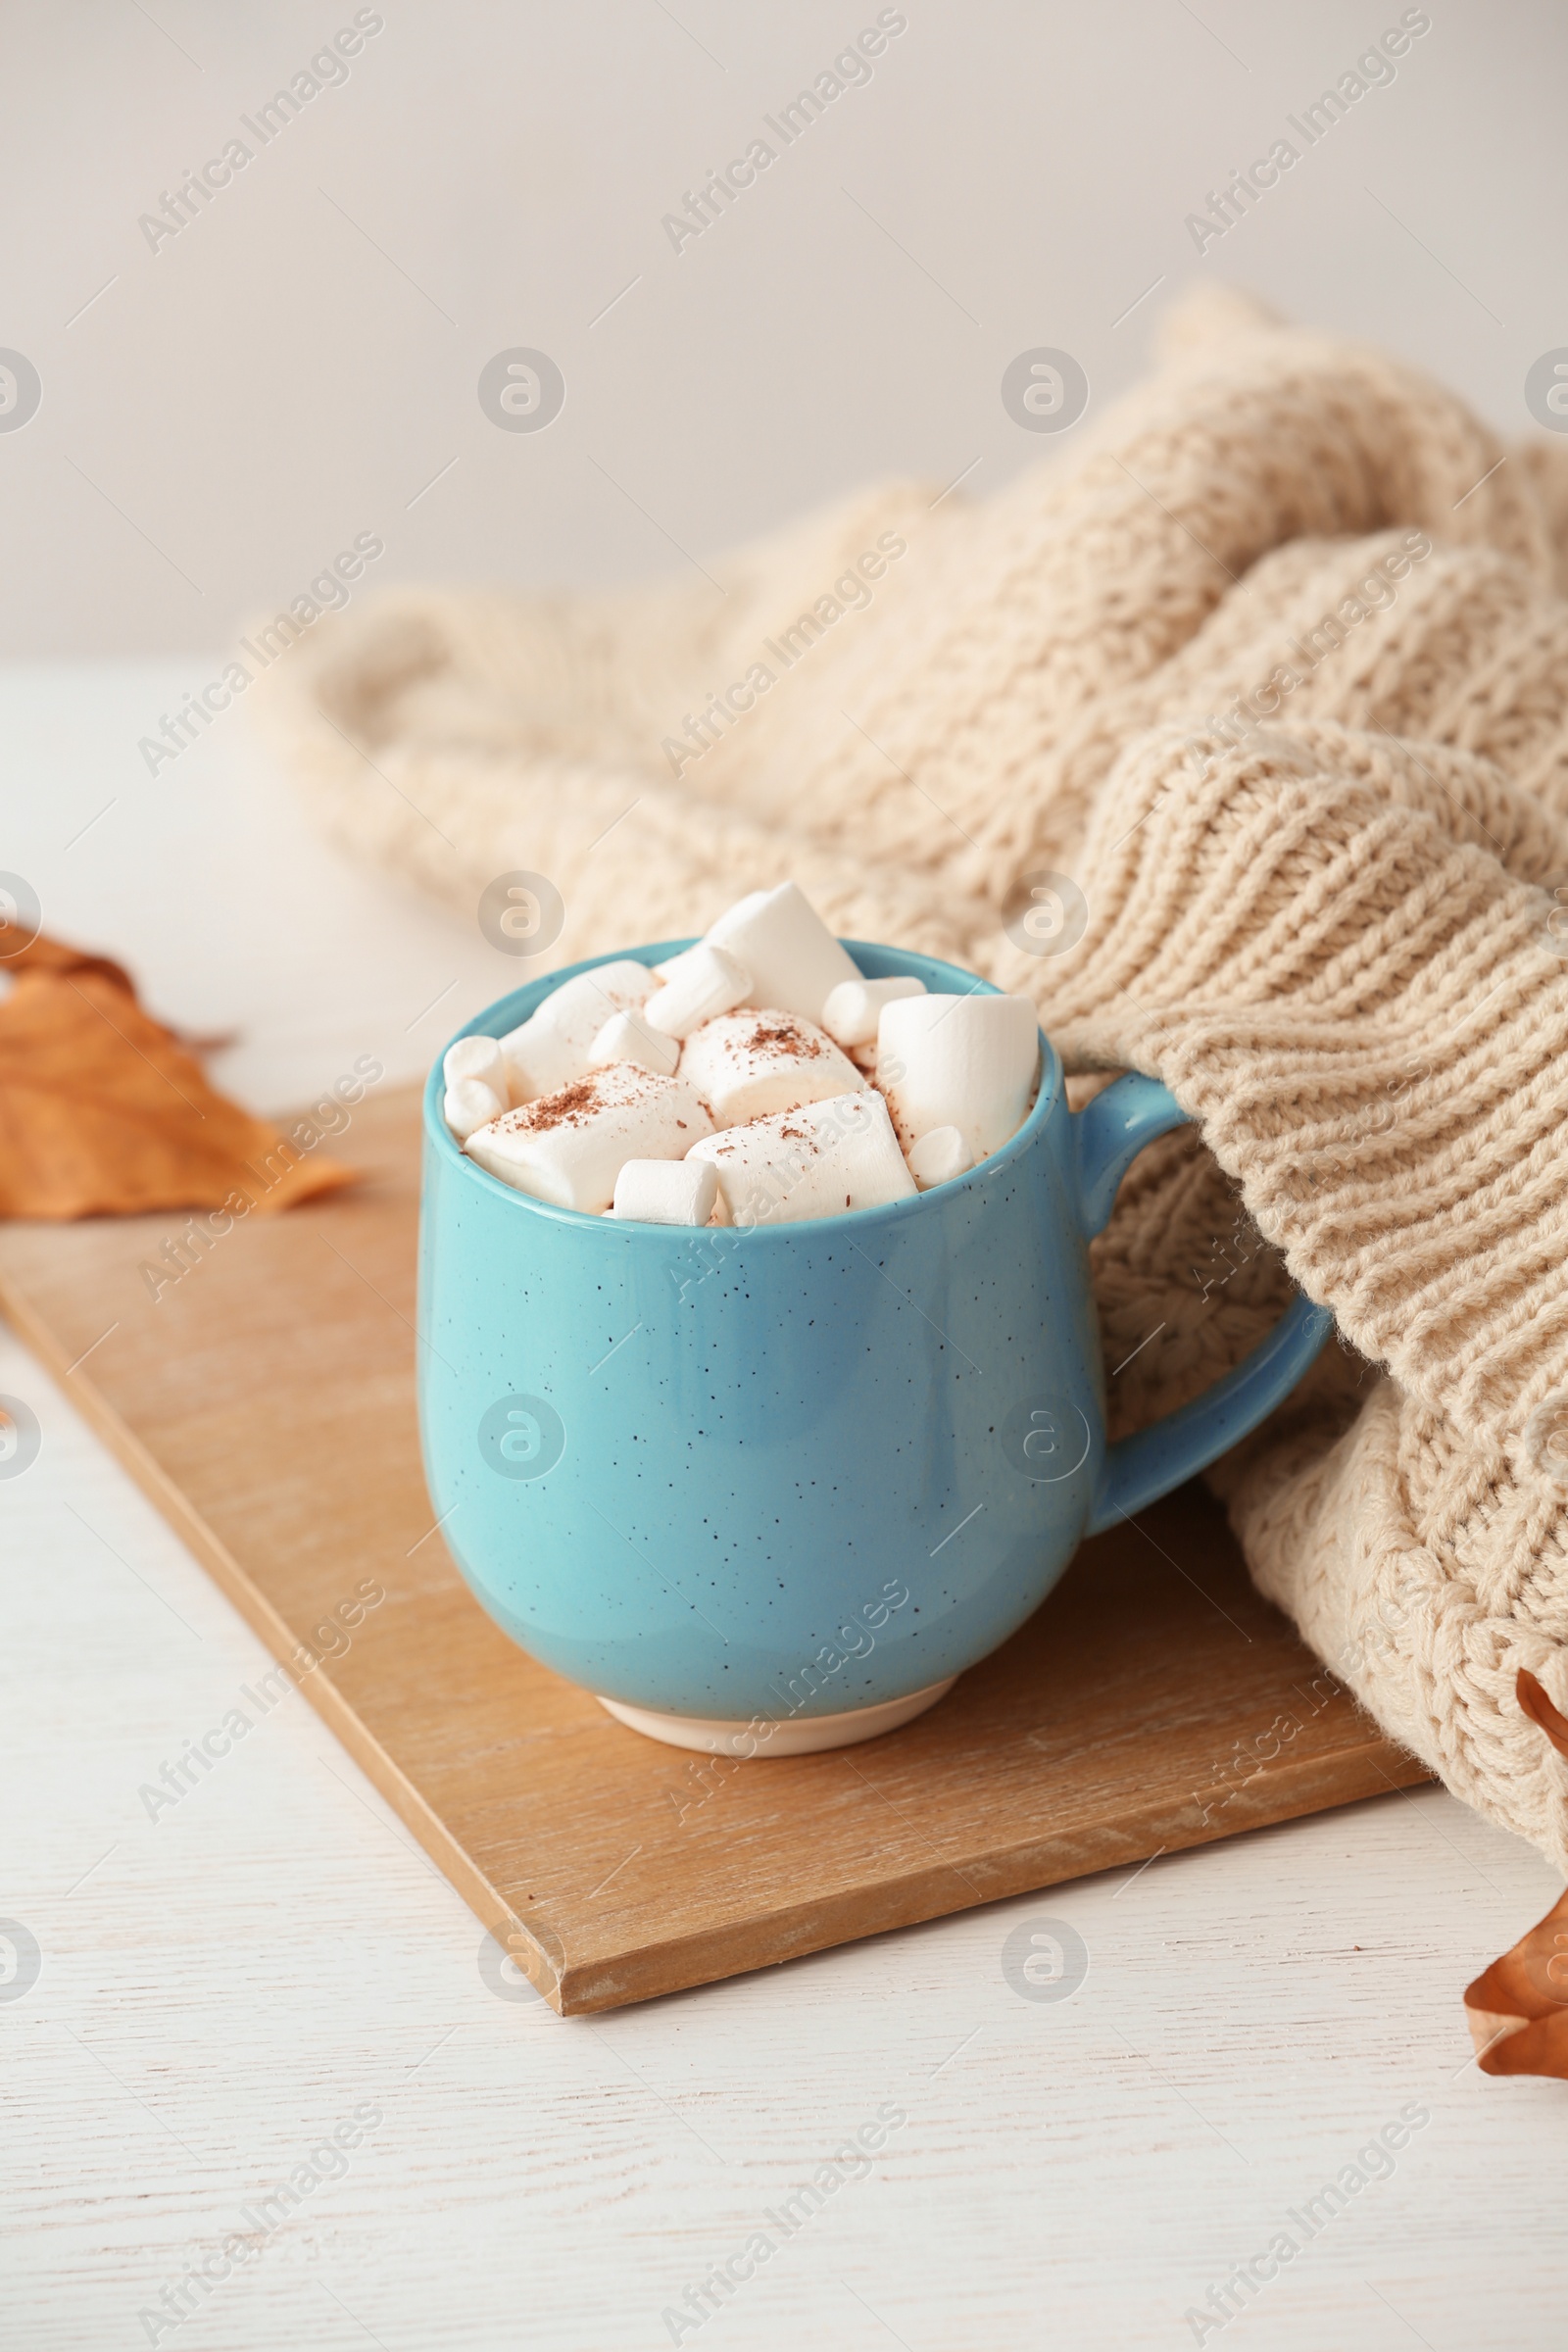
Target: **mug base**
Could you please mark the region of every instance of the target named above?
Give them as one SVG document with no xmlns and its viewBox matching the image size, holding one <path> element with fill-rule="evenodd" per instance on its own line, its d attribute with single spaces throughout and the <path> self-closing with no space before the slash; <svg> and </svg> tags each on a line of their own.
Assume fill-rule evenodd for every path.
<svg viewBox="0 0 1568 2352">
<path fill-rule="evenodd" d="M 956 1676 L 900 1698 L 850 1711 L 775 1723 L 767 1740 L 760 1740 L 750 1722 L 687 1717 L 631 1705 L 599 1695 L 599 1703 L 621 1724 L 649 1738 L 681 1748 L 745 1759 L 735 1742 L 749 1737 L 757 1742 L 754 1752 L 757 1757 L 793 1756 L 849 1746 L 896 1730 L 935 1705 L 954 1687 Z"/>
</svg>

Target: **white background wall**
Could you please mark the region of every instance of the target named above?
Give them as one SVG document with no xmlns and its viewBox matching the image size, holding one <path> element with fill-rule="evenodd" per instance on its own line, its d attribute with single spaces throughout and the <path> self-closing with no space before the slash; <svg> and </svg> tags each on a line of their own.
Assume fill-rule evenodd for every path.
<svg viewBox="0 0 1568 2352">
<path fill-rule="evenodd" d="M 382 1 L 383 30 L 265 150 L 177 236 L 151 250 L 137 220 L 355 17 L 354 0 L 287 0 L 254 11 L 190 0 L 12 0 L 0 118 L 6 258 L 0 339 L 38 368 L 43 403 L 24 429 L 0 433 L 0 653 L 17 656 L 206 651 L 297 591 L 359 531 L 385 539 L 375 576 L 591 583 L 658 575 L 870 476 L 912 471 L 987 493 L 1042 448 L 1003 411 L 999 377 L 1021 348 L 1059 345 L 1080 358 L 1100 405 L 1137 376 L 1160 301 L 1194 274 L 1232 277 L 1300 318 L 1386 342 L 1455 383 L 1508 433 L 1530 431 L 1521 385 L 1531 360 L 1568 339 L 1561 132 L 1568 15 L 1545 0 L 1432 0 L 1430 32 L 1240 223 L 1200 257 L 1183 220 L 1401 17 L 1400 0 L 1319 0 L 1312 9 L 1242 1 L 906 0 L 907 29 L 718 222 L 676 254 L 660 220 L 877 17 L 876 0 L 756 0 Z M 475 383 L 492 354 L 519 344 L 548 351 L 566 377 L 565 409 L 543 433 L 500 432 L 480 411 Z"/>
</svg>

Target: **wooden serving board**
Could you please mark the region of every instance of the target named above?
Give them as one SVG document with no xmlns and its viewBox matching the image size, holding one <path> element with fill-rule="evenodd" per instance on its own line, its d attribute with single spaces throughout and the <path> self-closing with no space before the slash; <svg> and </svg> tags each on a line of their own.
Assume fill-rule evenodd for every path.
<svg viewBox="0 0 1568 2352">
<path fill-rule="evenodd" d="M 1425 1769 L 1379 1734 L 1251 1587 L 1219 1509 L 1196 1487 L 1085 1547 L 1056 1592 L 1009 1642 L 908 1729 L 835 1754 L 727 1764 L 648 1742 L 514 1647 L 470 1598 L 445 1549 L 421 1477 L 414 1394 L 418 1097 L 407 1089 L 362 1105 L 344 1147 L 367 1180 L 355 1191 L 231 1229 L 156 1298 L 141 1269 L 187 1221 L 165 1216 L 54 1226 L 0 1223 L 0 1305 L 280 1661 L 342 1644 L 312 1634 L 368 1581 L 387 1595 L 354 1625 L 347 1650 L 303 1675 L 304 1692 L 466 1900 L 563 2014 L 612 2007 L 1420 1781 Z"/>
</svg>

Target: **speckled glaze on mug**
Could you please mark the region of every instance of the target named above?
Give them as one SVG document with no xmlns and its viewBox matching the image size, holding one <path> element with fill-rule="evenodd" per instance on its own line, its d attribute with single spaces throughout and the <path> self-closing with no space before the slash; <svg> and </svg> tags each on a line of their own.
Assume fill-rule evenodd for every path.
<svg viewBox="0 0 1568 2352">
<path fill-rule="evenodd" d="M 1110 1448 L 1085 1242 L 1106 1221 L 1119 1180 L 1141 1147 L 1184 1117 L 1163 1086 L 1132 1075 L 1070 1114 L 1056 1054 L 1045 1039 L 1039 1099 L 1016 1136 L 967 1175 L 910 1200 L 820 1220 L 705 1232 L 631 1224 L 549 1206 L 503 1185 L 464 1155 L 443 1125 L 439 1062 L 425 1092 L 419 1302 L 419 1405 L 426 1477 L 447 1543 L 482 1606 L 525 1650 L 569 1680 L 623 1707 L 717 1725 L 808 1726 L 940 1690 L 1008 1637 L 1048 1595 L 1083 1537 L 1163 1494 L 1248 1432 L 1288 1393 L 1323 1343 L 1328 1316 L 1298 1298 L 1266 1343 L 1201 1399 Z M 934 959 L 852 940 L 844 944 L 867 977 L 913 973 L 934 992 L 991 991 L 972 975 Z M 502 1037 L 584 962 L 509 995 L 460 1033 Z M 687 941 L 617 952 L 657 963 Z"/>
</svg>

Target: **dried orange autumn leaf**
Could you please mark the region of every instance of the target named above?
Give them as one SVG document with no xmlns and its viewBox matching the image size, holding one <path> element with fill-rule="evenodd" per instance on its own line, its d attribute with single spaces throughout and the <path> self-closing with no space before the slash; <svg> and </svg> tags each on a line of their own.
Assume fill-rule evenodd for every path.
<svg viewBox="0 0 1568 2352">
<path fill-rule="evenodd" d="M 1494 2075 L 1525 2074 L 1568 2079 L 1568 1895 L 1566 1891 L 1542 1921 L 1469 1985 L 1463 1997 L 1481 2070 Z M 1568 1757 L 1568 1719 L 1557 1709 L 1537 1678 L 1521 1669 L 1516 1686 L 1520 1708 L 1543 1730 L 1558 1750 Z"/>
<path fill-rule="evenodd" d="M 0 1215 L 44 1219 L 220 1206 L 239 1193 L 259 1211 L 279 1209 L 355 1180 L 353 1171 L 317 1154 L 304 1155 L 271 1126 L 219 1096 L 172 1033 L 140 1008 L 129 977 L 116 964 L 39 936 L 4 959 L 16 982 L 0 1005 Z"/>
<path fill-rule="evenodd" d="M 1516 1678 L 1516 1697 L 1521 1710 L 1542 1729 L 1559 1752 L 1568 1758 L 1568 1721 L 1556 1707 L 1538 1679 L 1527 1670 L 1521 1669 Z"/>
<path fill-rule="evenodd" d="M 1467 2016 L 1482 2070 L 1493 2075 L 1529 2074 L 1568 2079 L 1568 1895 L 1566 1891 L 1549 1913 L 1513 1947 L 1473 1982 L 1464 1992 Z"/>
</svg>

